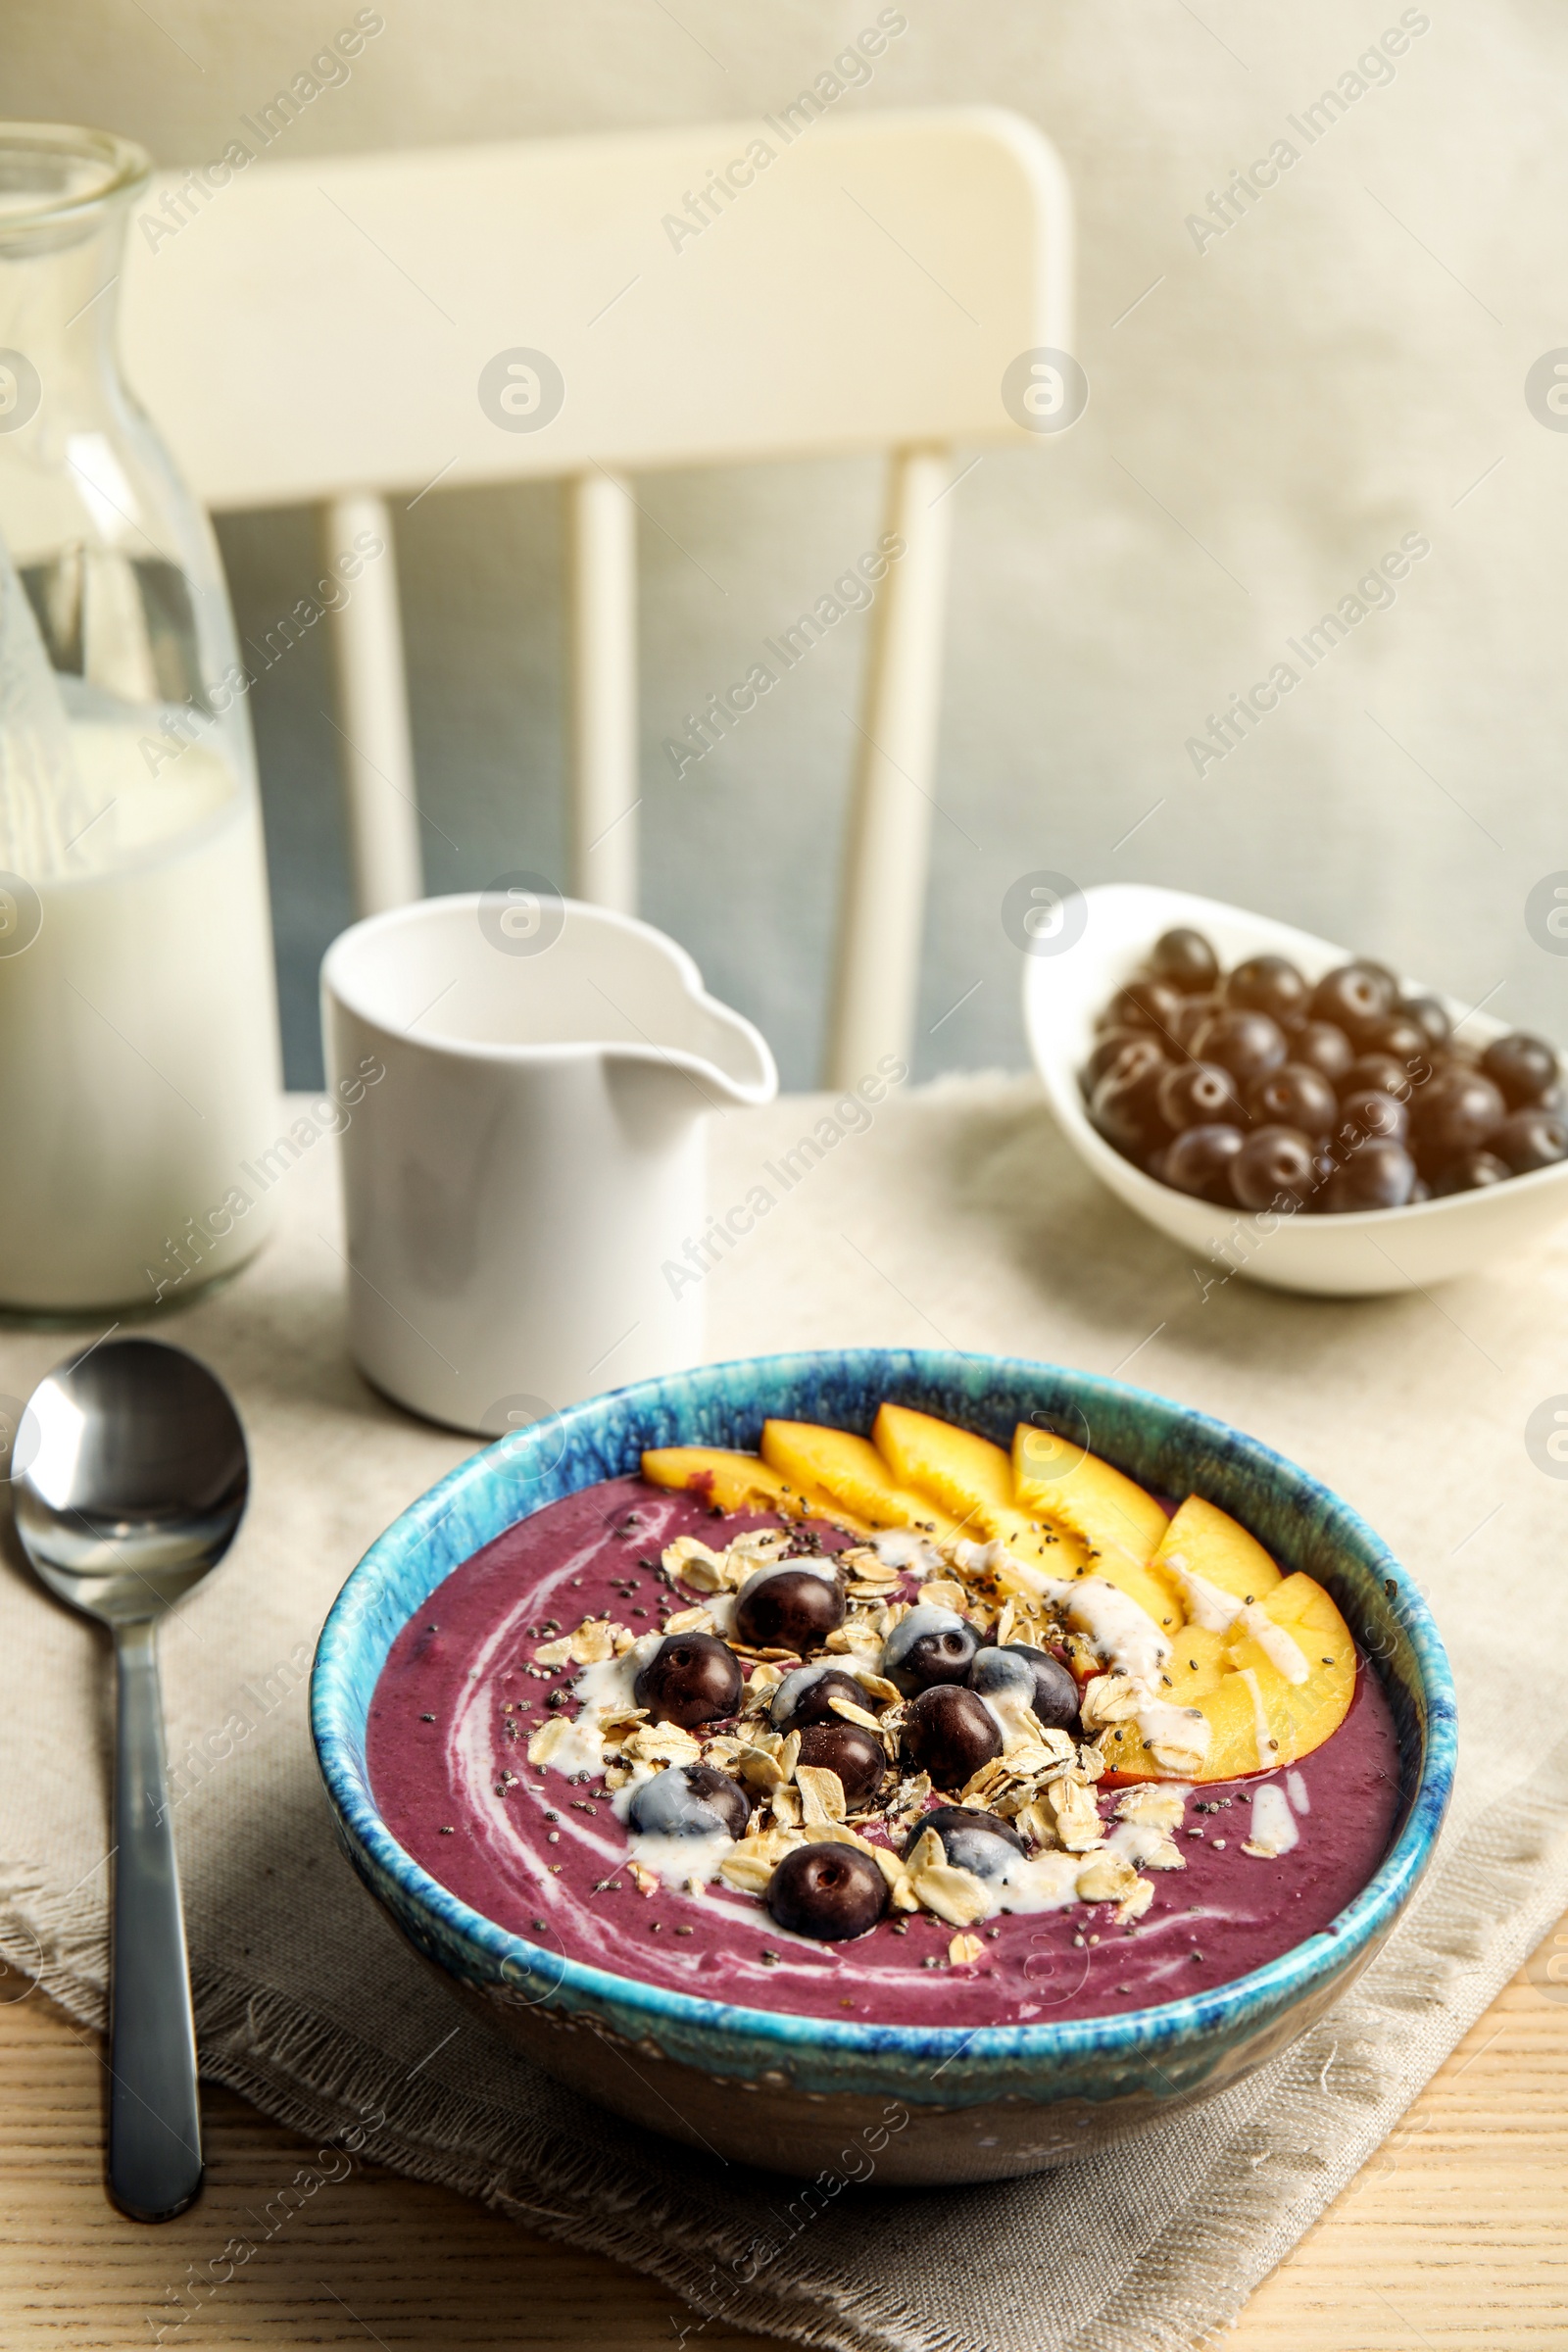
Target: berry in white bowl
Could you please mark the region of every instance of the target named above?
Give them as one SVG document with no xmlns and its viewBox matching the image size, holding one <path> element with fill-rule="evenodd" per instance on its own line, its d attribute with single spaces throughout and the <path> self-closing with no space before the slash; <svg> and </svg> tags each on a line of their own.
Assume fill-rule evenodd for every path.
<svg viewBox="0 0 1568 2352">
<path fill-rule="evenodd" d="M 1371 1295 L 1430 1286 L 1525 1248 L 1568 1216 L 1568 1157 L 1536 1166 L 1525 1125 L 1552 1126 L 1557 1112 L 1513 1096 L 1541 1076 L 1524 1063 L 1550 1050 L 1512 1037 L 1505 1024 L 1400 977 L 1386 1007 L 1346 1004 L 1343 1018 L 1409 1025 L 1400 1059 L 1421 1069 L 1421 1011 L 1436 1028 L 1446 1019 L 1479 1056 L 1507 1037 L 1520 1069 L 1500 1068 L 1506 1132 L 1492 1119 L 1497 1088 L 1485 1072 L 1452 1065 L 1398 1093 L 1391 1054 L 1355 1050 L 1349 1065 L 1330 1064 L 1341 1023 L 1319 1020 L 1308 1034 L 1311 1003 L 1208 1004 L 1213 978 L 1247 964 L 1292 991 L 1292 971 L 1314 993 L 1330 974 L 1354 967 L 1342 986 L 1353 995 L 1363 966 L 1347 949 L 1262 915 L 1184 892 L 1131 883 L 1083 891 L 1082 917 L 1031 941 L 1025 964 L 1024 1012 L 1032 1052 L 1058 1125 L 1090 1167 L 1124 1202 L 1185 1249 L 1205 1276 L 1235 1274 L 1272 1288 L 1332 1296 Z M 1194 933 L 1211 949 L 1218 970 L 1172 973 L 1168 1004 L 1151 958 L 1171 932 Z M 1152 1017 L 1164 1059 L 1132 1052 L 1117 1065 L 1105 1019 L 1119 1005 L 1132 1027 Z M 1333 1169 L 1325 1155 L 1349 1109 L 1364 1140 Z M 1437 1123 L 1453 1144 L 1440 1168 L 1428 1149 Z M 1327 1088 L 1334 1090 L 1338 1127 L 1326 1132 Z M 1228 1077 L 1241 1115 L 1220 1100 Z M 1473 1147 L 1459 1132 L 1468 1117 L 1478 1126 Z M 1435 1182 L 1419 1174 L 1417 1157 L 1435 1166 Z M 1281 1022 L 1290 1045 L 1276 1053 Z M 1181 1066 L 1181 1048 L 1200 1057 Z"/>
</svg>

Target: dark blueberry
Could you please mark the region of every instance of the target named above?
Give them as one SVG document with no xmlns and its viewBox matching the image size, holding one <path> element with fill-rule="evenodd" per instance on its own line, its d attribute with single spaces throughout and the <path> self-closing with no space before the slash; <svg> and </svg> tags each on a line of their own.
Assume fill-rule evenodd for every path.
<svg viewBox="0 0 1568 2352">
<path fill-rule="evenodd" d="M 1224 1009 L 1224 1000 L 1217 995 L 1204 994 L 1185 997 L 1172 1028 L 1174 1043 L 1185 1052 L 1190 1049 L 1193 1037 L 1209 1015 Z"/>
<path fill-rule="evenodd" d="M 1514 1110 L 1495 1131 L 1491 1140 L 1491 1150 L 1506 1162 L 1516 1176 L 1557 1163 L 1568 1156 L 1568 1122 L 1534 1105 Z"/>
<path fill-rule="evenodd" d="M 1233 1200 L 1228 1182 L 1228 1168 L 1246 1140 L 1238 1126 L 1218 1123 L 1185 1129 L 1166 1150 L 1161 1164 L 1161 1178 L 1167 1185 L 1211 1201 L 1229 1203 Z"/>
<path fill-rule="evenodd" d="M 633 1690 L 636 1705 L 647 1709 L 655 1723 L 667 1722 L 685 1728 L 736 1714 L 744 1691 L 740 1662 L 724 1642 L 699 1632 L 666 1637 L 647 1665 L 636 1675 Z"/>
<path fill-rule="evenodd" d="M 1505 1117 L 1506 1106 L 1498 1087 L 1480 1071 L 1449 1064 L 1420 1090 L 1411 1105 L 1410 1148 L 1421 1172 L 1433 1180 L 1451 1158 L 1489 1144 Z"/>
<path fill-rule="evenodd" d="M 807 1724 L 800 1733 L 799 1764 L 826 1769 L 838 1774 L 849 1807 L 860 1810 L 874 1797 L 882 1783 L 888 1760 L 883 1743 L 863 1727 L 839 1719 Z"/>
<path fill-rule="evenodd" d="M 1117 1027 L 1105 1031 L 1098 1037 L 1083 1072 L 1084 1089 L 1090 1094 L 1101 1079 L 1114 1069 L 1125 1075 L 1133 1074 L 1139 1067 L 1165 1066 L 1160 1041 L 1149 1031 Z"/>
<path fill-rule="evenodd" d="M 1324 1205 L 1330 1213 L 1348 1213 L 1400 1206 L 1410 1201 L 1417 1172 L 1410 1155 L 1401 1145 L 1389 1139 L 1371 1138 L 1344 1155 L 1329 1186 Z"/>
<path fill-rule="evenodd" d="M 926 1604 L 911 1609 L 888 1634 L 882 1654 L 881 1671 L 906 1697 L 938 1684 L 961 1684 L 980 1644 L 975 1628 L 952 1610 Z"/>
<path fill-rule="evenodd" d="M 1195 1059 L 1216 1062 L 1226 1069 L 1244 1088 L 1255 1078 L 1285 1062 L 1288 1054 L 1287 1039 L 1279 1024 L 1264 1012 L 1231 1007 L 1215 1014 L 1200 1026 L 1190 1046 Z"/>
<path fill-rule="evenodd" d="M 906 1861 L 926 1832 L 936 1832 L 948 1862 L 983 1880 L 1000 1877 L 1028 1849 L 1012 1825 L 990 1812 L 956 1806 L 938 1806 L 917 1819 L 906 1838 L 902 1853 Z"/>
<path fill-rule="evenodd" d="M 1252 1081 L 1246 1097 L 1250 1116 L 1260 1124 L 1277 1124 L 1292 1128 L 1315 1138 L 1328 1134 L 1340 1113 L 1334 1087 L 1318 1069 L 1300 1062 L 1290 1061 Z"/>
<path fill-rule="evenodd" d="M 1102 1026 L 1124 1026 L 1148 1031 L 1168 1038 L 1182 1003 L 1182 994 L 1161 978 L 1145 977 L 1134 980 L 1117 992 L 1110 1002 L 1102 1020 Z"/>
<path fill-rule="evenodd" d="M 1365 1040 L 1365 1050 L 1387 1054 L 1412 1071 L 1418 1066 L 1429 1066 L 1433 1050 L 1433 1043 L 1421 1025 L 1396 1012 L 1369 1027 Z"/>
<path fill-rule="evenodd" d="M 1430 1187 L 1431 1197 L 1441 1198 L 1508 1181 L 1514 1173 L 1513 1169 L 1494 1152 L 1486 1150 L 1477 1150 L 1459 1155 L 1443 1168 Z"/>
<path fill-rule="evenodd" d="M 1130 1074 L 1120 1075 L 1115 1064 L 1096 1085 L 1090 1102 L 1090 1116 L 1098 1131 L 1116 1149 L 1131 1157 L 1144 1157 L 1161 1148 L 1171 1133 L 1159 1106 L 1159 1089 L 1166 1063 L 1157 1064 L 1142 1061 L 1132 1067 Z"/>
<path fill-rule="evenodd" d="M 1399 999 L 1394 1009 L 1396 1014 L 1421 1028 L 1430 1049 L 1443 1049 L 1447 1045 L 1451 1032 L 1449 1016 L 1441 1002 L 1431 995 Z"/>
<path fill-rule="evenodd" d="M 733 1839 L 744 1836 L 752 1808 L 739 1783 L 713 1767 L 697 1764 L 659 1771 L 633 1794 L 627 1815 L 632 1829 L 651 1835 L 703 1836 L 722 1827 Z"/>
<path fill-rule="evenodd" d="M 1341 1027 L 1355 1045 L 1363 1042 L 1370 1027 L 1390 1014 L 1397 994 L 1396 985 L 1383 968 L 1360 960 L 1338 967 L 1320 979 L 1313 991 L 1310 1005 L 1311 1017 Z"/>
<path fill-rule="evenodd" d="M 1212 991 L 1219 980 L 1219 964 L 1212 947 L 1200 933 L 1189 927 L 1177 927 L 1164 933 L 1156 943 L 1150 959 L 1153 971 L 1162 980 L 1184 994 L 1198 994 Z"/>
<path fill-rule="evenodd" d="M 1246 1115 L 1235 1080 L 1218 1063 L 1192 1061 L 1165 1068 L 1158 1084 L 1157 1106 L 1170 1131 L 1180 1131 L 1193 1126 L 1212 1123 L 1243 1124 Z"/>
<path fill-rule="evenodd" d="M 752 1801 L 741 1783 L 719 1769 L 700 1763 L 683 1767 L 689 1788 L 699 1804 L 710 1806 L 721 1816 L 732 1837 L 738 1838 L 744 1836 L 752 1808 Z"/>
<path fill-rule="evenodd" d="M 1312 1140 L 1302 1132 L 1280 1124 L 1261 1127 L 1249 1136 L 1230 1163 L 1229 1178 L 1234 1198 L 1243 1207 L 1256 1211 L 1287 1203 L 1299 1207 L 1317 1188 Z"/>
<path fill-rule="evenodd" d="M 1412 1091 L 1412 1074 L 1401 1060 L 1378 1051 L 1369 1051 L 1358 1055 L 1339 1083 L 1342 1098 L 1351 1092 L 1382 1091 L 1402 1100 L 1409 1098 Z"/>
<path fill-rule="evenodd" d="M 1080 1700 L 1079 1686 L 1069 1670 L 1050 1654 L 1030 1645 L 1019 1643 L 979 1649 L 967 1675 L 968 1688 L 983 1695 L 1010 1689 L 1025 1696 L 1038 1720 L 1048 1728 L 1077 1731 Z"/>
<path fill-rule="evenodd" d="M 903 1752 L 916 1770 L 924 1770 L 938 1788 L 961 1788 L 981 1766 L 1003 1751 L 1002 1732 L 979 1695 L 956 1684 L 939 1684 L 923 1690 L 907 1703 L 903 1736 Z"/>
<path fill-rule="evenodd" d="M 1345 1032 L 1333 1024 L 1319 1020 L 1310 1020 L 1291 1038 L 1292 1062 L 1313 1066 L 1335 1086 L 1340 1084 L 1354 1059 L 1354 1050 Z"/>
<path fill-rule="evenodd" d="M 1482 1069 L 1499 1088 L 1510 1109 L 1539 1102 L 1559 1081 L 1557 1054 L 1547 1042 L 1523 1032 L 1512 1032 L 1490 1043 L 1482 1056 Z"/>
<path fill-rule="evenodd" d="M 1310 991 L 1298 969 L 1286 958 L 1272 955 L 1260 955 L 1245 960 L 1230 973 L 1225 985 L 1225 995 L 1233 1006 L 1264 1012 L 1281 1024 L 1304 1022 Z"/>
<path fill-rule="evenodd" d="M 1340 1106 L 1341 1122 L 1340 1133 L 1348 1149 L 1367 1136 L 1378 1135 L 1403 1143 L 1407 1133 L 1409 1113 L 1407 1103 L 1396 1097 L 1380 1089 L 1354 1089 L 1346 1094 Z"/>
<path fill-rule="evenodd" d="M 773 1693 L 768 1718 L 773 1729 L 785 1733 L 803 1728 L 806 1724 L 843 1720 L 835 1715 L 830 1702 L 835 1696 L 850 1701 L 864 1710 L 874 1712 L 864 1688 L 841 1668 L 818 1664 L 796 1669 L 786 1675 Z"/>
<path fill-rule="evenodd" d="M 755 1648 L 784 1648 L 802 1653 L 821 1643 L 844 1620 L 846 1609 L 844 1590 L 837 1577 L 808 1568 L 785 1567 L 758 1571 L 742 1586 L 735 1603 L 735 1627 L 739 1638 Z"/>
<path fill-rule="evenodd" d="M 867 1934 L 883 1916 L 888 1902 L 888 1886 L 881 1869 L 870 1855 L 851 1846 L 826 1842 L 798 1847 L 786 1855 L 775 1871 L 766 1891 L 766 1906 L 779 1927 L 787 1932 L 824 1941 L 849 1940 Z"/>
</svg>

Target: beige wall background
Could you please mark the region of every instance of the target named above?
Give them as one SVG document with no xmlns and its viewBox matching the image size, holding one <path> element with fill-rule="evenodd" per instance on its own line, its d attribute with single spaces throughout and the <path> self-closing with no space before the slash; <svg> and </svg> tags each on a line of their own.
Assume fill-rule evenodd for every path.
<svg viewBox="0 0 1568 2352">
<path fill-rule="evenodd" d="M 1006 885 L 1023 870 L 1171 882 L 1250 904 L 1368 950 L 1514 1020 L 1568 1037 L 1567 966 L 1526 928 L 1531 887 L 1568 864 L 1564 555 L 1568 440 L 1526 407 L 1526 371 L 1568 338 L 1568 19 L 1554 0 L 902 0 L 910 24 L 845 110 L 975 99 L 1018 108 L 1057 142 L 1077 190 L 1080 256 L 1078 349 L 1093 394 L 1080 425 L 1040 448 L 984 457 L 958 489 L 939 798 L 917 1069 L 1023 1061 L 1018 960 L 999 921 Z M 862 636 L 847 621 L 724 746 L 677 782 L 661 740 L 876 535 L 877 469 L 859 462 L 662 477 L 643 485 L 644 910 L 694 950 L 714 989 L 761 1022 L 794 1085 L 815 1070 Z M 876 12 L 872 0 L 377 0 L 387 27 L 278 144 L 294 156 L 739 117 L 786 104 Z M 430 497 L 400 521 L 400 557 L 430 888 L 476 887 L 509 866 L 564 873 L 557 503 L 550 489 Z M 355 14 L 348 0 L 272 0 L 265 13 L 205 0 L 12 0 L 6 34 L 8 112 L 99 122 L 145 141 L 162 164 L 202 162 Z M 293 1076 L 312 1072 L 316 961 L 347 914 L 319 648 L 306 642 L 256 693 Z M 1287 650 L 1409 532 L 1432 550 L 1241 746 L 1197 774 L 1186 743 Z M 306 516 L 231 521 L 222 535 L 242 628 L 264 632 L 309 584 L 314 555 Z M 1283 137 L 1300 158 L 1226 233 L 1196 242 L 1187 218 Z M 1402 20 L 1428 27 L 1311 145 L 1292 123 Z"/>
</svg>

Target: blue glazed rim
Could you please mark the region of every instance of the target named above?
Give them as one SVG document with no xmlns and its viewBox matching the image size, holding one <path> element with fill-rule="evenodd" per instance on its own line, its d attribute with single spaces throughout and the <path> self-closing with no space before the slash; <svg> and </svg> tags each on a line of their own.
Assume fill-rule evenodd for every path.
<svg viewBox="0 0 1568 2352">
<path fill-rule="evenodd" d="M 785 2059 L 806 2052 L 873 2060 L 963 2059 L 963 2076 L 995 2066 L 1050 2070 L 1087 2056 L 1133 2061 L 1211 2042 L 1280 2016 L 1371 1954 L 1395 1926 L 1430 1862 L 1449 1800 L 1456 1762 L 1456 1704 L 1445 1646 L 1417 1587 L 1359 1513 L 1288 1458 L 1213 1417 L 1149 1391 L 1039 1360 L 945 1350 L 859 1348 L 745 1357 L 634 1384 L 564 1410 L 474 1454 L 419 1498 L 373 1544 L 347 1580 L 321 1630 L 312 1677 L 311 1721 L 319 1769 L 351 1859 L 383 1902 L 380 1880 L 396 1890 L 400 1909 L 429 1923 L 428 1949 L 461 1946 L 479 1983 L 524 1986 L 548 1979 L 540 2009 L 613 2009 L 656 2036 L 662 2026 L 685 2046 L 734 2039 Z M 768 1415 L 817 1419 L 865 1432 L 884 1397 L 939 1413 L 1004 1443 L 1029 1411 L 1087 1420 L 1093 1449 L 1161 1492 L 1199 1494 L 1235 1513 L 1281 1562 L 1315 1575 L 1332 1590 L 1363 1652 L 1375 1653 L 1399 1731 L 1403 1813 L 1391 1849 L 1363 1889 L 1323 1931 L 1250 1973 L 1212 1989 L 1116 2015 L 975 2029 L 850 2023 L 729 2004 L 655 1985 L 565 1958 L 504 1929 L 455 1896 L 407 1853 L 383 1823 L 365 1770 L 365 1725 L 375 1683 L 397 1634 L 450 1572 L 509 1526 L 581 1488 L 636 1469 L 642 1448 L 682 1443 L 754 1447 Z"/>
</svg>

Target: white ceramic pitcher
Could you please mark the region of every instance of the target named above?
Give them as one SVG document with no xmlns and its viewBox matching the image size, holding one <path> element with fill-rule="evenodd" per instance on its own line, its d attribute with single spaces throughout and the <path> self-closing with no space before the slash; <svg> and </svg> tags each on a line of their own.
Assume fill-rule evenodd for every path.
<svg viewBox="0 0 1568 2352">
<path fill-rule="evenodd" d="M 515 876 L 483 893 L 429 899 L 360 922 L 335 941 L 322 965 L 322 1013 L 328 1080 L 340 1108 L 352 1350 L 365 1375 L 396 1400 L 443 1424 L 494 1436 L 601 1391 L 700 1360 L 705 1288 L 684 1251 L 706 1221 L 706 1127 L 710 1114 L 771 1100 L 778 1082 L 769 1047 L 752 1024 L 707 996 L 693 958 L 651 925 L 558 896 L 538 877 Z"/>
</svg>

